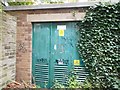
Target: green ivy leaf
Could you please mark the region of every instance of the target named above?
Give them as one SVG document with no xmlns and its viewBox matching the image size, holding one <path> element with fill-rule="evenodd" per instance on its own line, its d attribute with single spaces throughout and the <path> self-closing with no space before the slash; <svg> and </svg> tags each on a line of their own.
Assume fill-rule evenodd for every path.
<svg viewBox="0 0 120 90">
<path fill-rule="evenodd" d="M 96 7 L 90 7 L 90 8 L 87 12 L 85 17 L 84 20 L 78 23 L 80 36 L 78 44 L 78 47 L 79 51 L 81 57 L 82 56 L 84 60 L 86 68 L 88 69 L 90 73 L 89 78 L 90 82 L 94 87 L 105 88 L 111 88 L 109 89 L 115 88 L 119 86 L 120 88 L 120 86 L 115 79 L 116 78 L 120 80 L 118 77 L 119 77 L 120 73 L 120 69 L 116 68 L 120 66 L 120 55 L 119 51 L 120 45 L 120 14 L 119 16 L 120 10 L 120 2 L 119 2 L 115 4 L 107 3 L 99 3 L 101 4 L 94 6 Z M 118 84 L 115 84 L 116 83 Z"/>
</svg>

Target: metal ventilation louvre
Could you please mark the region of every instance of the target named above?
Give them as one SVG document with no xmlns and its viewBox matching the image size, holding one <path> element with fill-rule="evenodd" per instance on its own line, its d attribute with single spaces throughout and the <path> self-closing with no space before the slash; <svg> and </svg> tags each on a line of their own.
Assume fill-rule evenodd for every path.
<svg viewBox="0 0 120 90">
<path fill-rule="evenodd" d="M 68 67 L 64 65 L 61 66 L 55 66 L 54 71 L 55 72 L 54 75 L 54 79 L 58 81 L 59 83 L 63 83 L 63 85 L 67 84 L 68 78 L 69 73 L 68 75 L 69 71 L 68 73 Z M 78 76 L 77 81 L 79 82 L 83 82 L 86 78 L 87 74 L 88 76 L 89 74 L 85 69 L 84 67 L 76 66 L 74 68 L 75 75 Z"/>
<path fill-rule="evenodd" d="M 44 82 L 42 83 L 48 82 L 49 73 L 49 69 L 48 65 L 46 65 L 36 64 L 35 67 L 35 79 L 36 83 L 41 83 Z"/>
<path fill-rule="evenodd" d="M 77 81 L 82 82 L 85 80 L 87 75 L 89 75 L 89 74 L 85 69 L 85 67 L 75 66 L 74 69 L 75 75 L 79 76 L 78 77 Z"/>
<path fill-rule="evenodd" d="M 54 79 L 58 81 L 58 82 L 64 84 L 62 85 L 66 84 L 68 76 L 68 66 L 66 65 L 55 65 L 54 70 Z"/>
</svg>

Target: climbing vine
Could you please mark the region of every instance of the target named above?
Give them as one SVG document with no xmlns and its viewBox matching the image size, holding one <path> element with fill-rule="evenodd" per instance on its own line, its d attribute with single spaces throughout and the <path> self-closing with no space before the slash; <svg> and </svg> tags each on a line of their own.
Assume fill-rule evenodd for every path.
<svg viewBox="0 0 120 90">
<path fill-rule="evenodd" d="M 119 88 L 120 90 L 120 2 L 119 2 L 115 4 L 105 3 L 98 3 L 100 4 L 93 7 L 92 7 L 88 10 L 85 17 L 83 21 L 78 23 L 80 36 L 79 41 L 77 47 L 78 45 L 79 52 L 82 57 L 84 60 L 86 69 L 88 70 L 90 74 L 89 73 L 88 79 L 92 86 L 99 88 L 110 88 L 108 89 Z"/>
<path fill-rule="evenodd" d="M 9 2 L 7 3 L 11 6 L 15 6 L 28 5 L 33 5 L 35 3 L 33 2 L 29 2 L 23 1 L 25 2 Z"/>
</svg>

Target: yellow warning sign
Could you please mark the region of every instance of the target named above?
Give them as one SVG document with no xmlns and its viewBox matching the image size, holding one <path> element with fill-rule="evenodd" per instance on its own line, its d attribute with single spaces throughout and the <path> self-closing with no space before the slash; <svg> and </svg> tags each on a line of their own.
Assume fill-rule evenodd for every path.
<svg viewBox="0 0 120 90">
<path fill-rule="evenodd" d="M 64 36 L 64 30 L 60 29 L 59 32 L 59 36 Z"/>
<path fill-rule="evenodd" d="M 80 60 L 74 60 L 74 65 L 80 65 Z"/>
</svg>

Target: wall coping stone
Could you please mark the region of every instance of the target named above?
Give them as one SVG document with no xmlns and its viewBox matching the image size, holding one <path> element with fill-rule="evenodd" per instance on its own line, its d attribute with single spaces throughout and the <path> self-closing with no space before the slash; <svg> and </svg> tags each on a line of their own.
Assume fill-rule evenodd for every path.
<svg viewBox="0 0 120 90">
<path fill-rule="evenodd" d="M 52 9 L 63 9 L 76 8 L 83 8 L 93 6 L 96 4 L 98 4 L 98 2 L 81 2 L 77 3 L 71 3 L 57 4 L 41 4 L 37 5 L 25 6 L 5 6 L 4 9 L 6 11 L 13 11 L 26 10 L 39 10 Z"/>
</svg>

